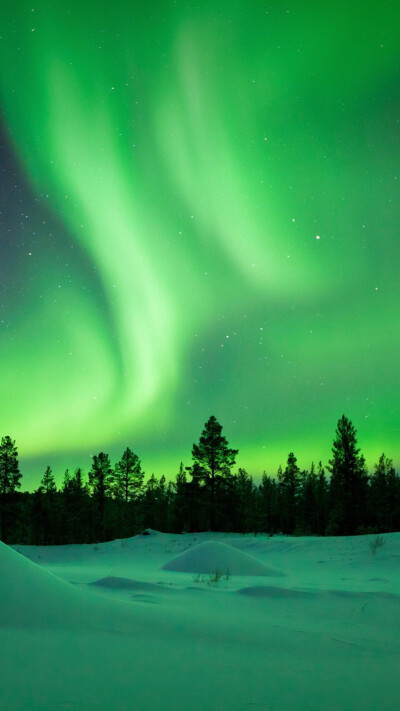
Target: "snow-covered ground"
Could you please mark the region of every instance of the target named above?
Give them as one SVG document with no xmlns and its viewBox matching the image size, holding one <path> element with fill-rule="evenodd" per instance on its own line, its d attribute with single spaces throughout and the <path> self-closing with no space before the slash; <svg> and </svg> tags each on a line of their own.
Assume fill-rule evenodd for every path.
<svg viewBox="0 0 400 711">
<path fill-rule="evenodd" d="M 400 706 L 400 534 L 384 534 L 382 545 L 373 550 L 374 535 L 348 538 L 296 538 L 204 533 L 179 535 L 152 533 L 102 544 L 47 547 L 6 546 L 0 543 L 0 710 L 7 711 L 396 711 Z"/>
</svg>

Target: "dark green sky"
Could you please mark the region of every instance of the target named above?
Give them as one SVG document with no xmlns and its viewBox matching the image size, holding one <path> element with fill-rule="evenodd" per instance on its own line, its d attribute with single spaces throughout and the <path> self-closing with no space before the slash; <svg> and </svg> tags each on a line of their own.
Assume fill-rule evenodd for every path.
<svg viewBox="0 0 400 711">
<path fill-rule="evenodd" d="M 264 468 L 272 474 L 292 449 L 305 467 L 314 459 L 327 463 L 337 420 L 343 412 L 353 420 L 370 467 L 382 451 L 399 463 L 400 225 L 400 59 L 400 6 L 394 2 L 284 2 L 146 0 L 85 3 L 18 0 L 0 7 L 0 95 L 3 114 L 1 161 L 1 298 L 0 311 L 1 393 L 0 432 L 17 438 L 26 485 L 35 484 L 48 461 L 59 477 L 65 466 L 90 465 L 89 455 L 103 450 L 118 458 L 126 444 L 138 452 L 148 473 L 174 475 L 181 459 L 189 463 L 191 446 L 211 413 L 217 415 L 232 446 L 240 448 L 240 463 L 257 476 Z"/>
</svg>

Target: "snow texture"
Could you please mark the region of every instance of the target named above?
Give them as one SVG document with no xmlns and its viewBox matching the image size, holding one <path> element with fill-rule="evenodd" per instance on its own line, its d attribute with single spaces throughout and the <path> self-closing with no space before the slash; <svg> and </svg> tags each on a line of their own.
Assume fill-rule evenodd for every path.
<svg viewBox="0 0 400 711">
<path fill-rule="evenodd" d="M 200 544 L 189 550 L 182 553 L 163 565 L 163 569 L 173 571 L 192 573 L 214 574 L 248 576 L 271 576 L 278 577 L 283 575 L 282 572 L 269 567 L 258 561 L 252 556 L 233 547 L 224 543 L 213 541 L 208 541 Z"/>
<path fill-rule="evenodd" d="M 204 533 L 179 535 L 153 533 L 96 545 L 39 547 L 0 545 L 0 647 L 3 651 L 0 672 L 0 711 L 187 711 L 392 711 L 400 707 L 398 672 L 400 664 L 400 534 L 384 534 L 384 545 L 373 552 L 373 536 L 338 538 L 296 538 Z M 215 581 L 214 572 L 229 561 L 229 576 Z M 271 571 L 285 574 L 271 578 Z"/>
</svg>

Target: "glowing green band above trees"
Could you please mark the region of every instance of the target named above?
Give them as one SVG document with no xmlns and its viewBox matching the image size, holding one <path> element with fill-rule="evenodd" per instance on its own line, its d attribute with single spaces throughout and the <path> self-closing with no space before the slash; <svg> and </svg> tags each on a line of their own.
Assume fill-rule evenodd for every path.
<svg viewBox="0 0 400 711">
<path fill-rule="evenodd" d="M 399 345 L 399 130 L 398 97 L 400 9 L 393 3 L 281 3 L 210 0 L 203 2 L 52 2 L 25 3 L 0 8 L 0 90 L 6 135 L 18 162 L 15 189 L 9 180 L 2 225 L 4 295 L 1 312 L 2 394 L 1 432 L 15 438 L 25 460 L 57 458 L 73 466 L 83 454 L 107 448 L 118 459 L 127 444 L 140 453 L 145 469 L 173 473 L 210 414 L 216 414 L 242 463 L 257 473 L 284 460 L 289 449 L 308 460 L 329 455 L 336 420 L 344 411 L 353 419 L 366 458 L 385 453 L 398 459 L 399 383 L 397 364 Z"/>
</svg>

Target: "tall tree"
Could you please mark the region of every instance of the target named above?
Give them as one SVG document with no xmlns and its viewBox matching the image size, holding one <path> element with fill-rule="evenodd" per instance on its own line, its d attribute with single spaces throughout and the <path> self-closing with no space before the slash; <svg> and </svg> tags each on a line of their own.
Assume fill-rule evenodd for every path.
<svg viewBox="0 0 400 711">
<path fill-rule="evenodd" d="M 269 476 L 264 471 L 259 489 L 260 526 L 262 531 L 273 534 L 279 530 L 279 513 L 278 490 L 277 480 Z"/>
<path fill-rule="evenodd" d="M 328 531 L 331 535 L 351 535 L 362 530 L 362 526 L 366 524 L 366 501 L 368 478 L 364 459 L 357 445 L 357 438 L 356 431 L 351 421 L 344 414 L 338 422 L 332 449 L 332 457 L 329 461 L 328 469 L 331 473 L 330 486 L 330 516 Z"/>
<path fill-rule="evenodd" d="M 42 477 L 36 499 L 36 524 L 40 530 L 39 539 L 43 545 L 49 545 L 59 543 L 58 536 L 58 529 L 60 522 L 57 495 L 57 488 L 51 468 L 48 465 Z"/>
<path fill-rule="evenodd" d="M 97 455 L 94 455 L 91 469 L 89 472 L 89 483 L 92 488 L 93 496 L 96 503 L 97 512 L 97 533 L 103 540 L 105 533 L 105 508 L 106 498 L 111 490 L 113 473 L 108 454 L 101 452 Z"/>
<path fill-rule="evenodd" d="M 297 464 L 297 459 L 293 452 L 289 453 L 285 470 L 278 473 L 278 483 L 280 498 L 281 522 L 281 529 L 283 533 L 289 534 L 293 534 L 296 528 L 298 508 L 298 501 L 300 489 L 300 470 Z"/>
<path fill-rule="evenodd" d="M 21 474 L 19 469 L 18 456 L 18 452 L 14 441 L 9 435 L 2 437 L 0 445 L 0 507 L 1 521 L 0 536 L 2 540 L 6 540 L 7 536 L 9 506 L 11 498 L 14 494 L 17 488 L 20 488 L 20 484 Z"/>
<path fill-rule="evenodd" d="M 57 487 L 55 481 L 54 476 L 50 467 L 48 465 L 45 471 L 41 480 L 40 486 L 45 494 L 55 494 L 57 491 Z"/>
<path fill-rule="evenodd" d="M 128 446 L 123 453 L 122 457 L 116 464 L 113 479 L 113 486 L 115 493 L 127 503 L 137 496 L 143 484 L 144 476 L 141 466 L 141 462 L 137 454 L 136 455 Z"/>
<path fill-rule="evenodd" d="M 66 469 L 62 486 L 62 497 L 63 515 L 66 530 L 65 534 L 67 543 L 74 543 L 91 542 L 93 533 L 90 524 L 90 520 L 92 512 L 92 508 L 87 484 L 84 483 L 81 469 L 79 467 L 72 477 Z"/>
<path fill-rule="evenodd" d="M 230 478 L 230 470 L 234 465 L 238 450 L 229 448 L 227 439 L 222 434 L 222 427 L 214 416 L 211 416 L 206 423 L 199 440 L 199 444 L 193 444 L 192 451 L 192 458 L 194 463 L 197 467 L 198 476 L 204 483 L 209 491 L 209 519 L 211 531 L 215 528 L 216 505 L 216 493 L 217 483 L 222 480 Z"/>
<path fill-rule="evenodd" d="M 303 534 L 308 535 L 317 533 L 317 490 L 318 476 L 315 470 L 314 462 L 312 462 L 310 470 L 302 471 L 300 475 L 300 489 L 298 506 L 297 529 Z"/>
<path fill-rule="evenodd" d="M 136 455 L 128 446 L 123 453 L 121 458 L 116 464 L 114 468 L 113 483 L 113 492 L 120 508 L 122 507 L 122 534 L 125 536 L 132 535 L 132 531 L 134 527 L 135 505 L 143 486 L 144 474 L 141 467 L 141 462 L 137 454 Z"/>
<path fill-rule="evenodd" d="M 318 465 L 317 475 L 316 496 L 316 506 L 317 514 L 316 518 L 317 522 L 317 527 L 316 531 L 318 535 L 325 535 L 327 531 L 329 509 L 328 486 L 324 468 L 323 468 L 321 460 Z"/>
<path fill-rule="evenodd" d="M 144 487 L 143 493 L 141 497 L 142 509 L 142 520 L 144 528 L 156 528 L 158 524 L 157 517 L 158 493 L 159 483 L 153 472 L 147 481 Z"/>
<path fill-rule="evenodd" d="M 203 472 L 198 464 L 194 463 L 192 467 L 186 467 L 186 471 L 191 475 L 192 480 L 186 484 L 187 504 L 187 520 L 185 529 L 191 532 L 205 530 L 209 525 L 209 519 L 207 505 L 205 498 L 205 488 L 203 483 Z"/>
<path fill-rule="evenodd" d="M 188 526 L 188 518 L 189 496 L 186 472 L 182 462 L 181 461 L 179 470 L 176 476 L 176 480 L 173 484 L 174 495 L 172 503 L 172 531 L 180 533 Z"/>
<path fill-rule="evenodd" d="M 157 530 L 164 532 L 168 532 L 169 528 L 170 501 L 171 487 L 166 485 L 166 477 L 162 475 L 156 488 L 156 510 Z"/>
<path fill-rule="evenodd" d="M 400 502 L 399 497 L 400 492 L 399 481 L 394 469 L 392 460 L 387 458 L 383 452 L 377 464 L 374 465 L 374 471 L 370 479 L 369 502 L 369 516 L 372 526 L 379 532 L 394 531 L 398 522 L 398 515 Z"/>
<path fill-rule="evenodd" d="M 231 527 L 229 530 L 234 530 L 244 534 L 255 529 L 254 512 L 255 503 L 254 498 L 254 485 L 252 477 L 243 468 L 239 468 L 237 473 L 234 478 L 235 506 L 230 519 Z"/>
</svg>

